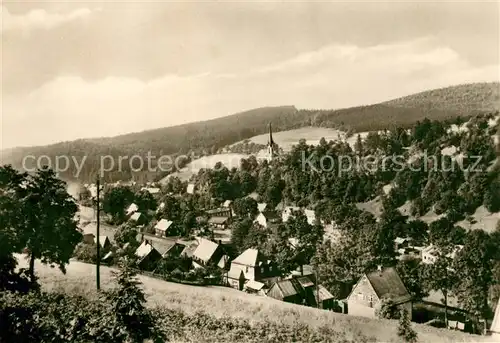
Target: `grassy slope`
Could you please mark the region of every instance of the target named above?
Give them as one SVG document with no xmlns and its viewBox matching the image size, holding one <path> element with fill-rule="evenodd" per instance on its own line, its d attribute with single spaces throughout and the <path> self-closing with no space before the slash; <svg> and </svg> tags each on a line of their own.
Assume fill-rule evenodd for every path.
<svg viewBox="0 0 500 343">
<path fill-rule="evenodd" d="M 228 288 L 220 287 L 200 287 L 175 284 L 141 276 L 141 281 L 146 292 L 149 305 L 180 310 L 191 314 L 200 311 L 219 317 L 227 316 L 246 319 L 252 322 L 274 322 L 292 325 L 298 322 L 304 323 L 310 326 L 318 326 L 327 325 L 354 338 L 361 333 L 367 336 L 374 337 L 381 342 L 396 341 L 397 321 L 384 321 L 344 315 L 286 303 L 263 297 L 251 295 Z M 36 268 L 42 284 L 46 289 L 81 294 L 91 297 L 95 296 L 95 266 L 72 261 L 67 267 L 67 274 L 63 275 L 58 269 L 46 267 L 37 263 Z M 437 329 L 428 326 L 414 324 L 419 336 L 419 342 L 480 342 L 485 341 L 484 337 L 470 335 L 457 332 Z M 101 270 L 102 289 L 112 286 L 111 275 L 111 269 L 103 266 Z M 25 259 L 19 258 L 21 268 L 27 266 Z"/>
</svg>

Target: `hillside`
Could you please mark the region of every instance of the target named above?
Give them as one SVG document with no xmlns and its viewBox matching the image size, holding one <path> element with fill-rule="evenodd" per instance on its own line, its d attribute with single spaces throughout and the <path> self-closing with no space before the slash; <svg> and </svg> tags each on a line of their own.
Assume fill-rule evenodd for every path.
<svg viewBox="0 0 500 343">
<path fill-rule="evenodd" d="M 1 152 L 1 162 L 21 169 L 23 158 L 28 155 L 40 156 L 45 154 L 54 162 L 56 156 L 75 156 L 80 160 L 87 156 L 80 174 L 75 173 L 74 165 L 60 175 L 69 179 L 90 180 L 96 172 L 100 163 L 99 157 L 107 154 L 114 157 L 140 155 L 144 157 L 149 150 L 152 156 L 183 154 L 194 152 L 199 155 L 210 155 L 223 147 L 248 138 L 265 133 L 268 129 L 268 123 L 272 122 L 274 131 L 283 131 L 310 126 L 339 129 L 351 133 L 384 129 L 396 126 L 408 126 L 424 118 L 443 120 L 459 116 L 467 116 L 491 112 L 499 108 L 499 83 L 479 83 L 456 86 L 420 93 L 378 104 L 335 110 L 298 110 L 292 106 L 260 108 L 210 120 L 105 138 L 83 139 L 44 146 L 9 149 Z M 107 173 L 110 180 L 129 179 L 133 176 L 130 167 L 126 162 L 121 172 Z M 144 173 L 134 173 L 142 178 Z M 146 175 L 149 180 L 155 175 Z"/>
<path fill-rule="evenodd" d="M 301 324 L 311 328 L 327 327 L 344 339 L 358 341 L 361 336 L 373 338 L 379 342 L 397 341 L 396 330 L 398 321 L 376 320 L 339 314 L 282 302 L 267 298 L 248 294 L 233 289 L 221 287 L 202 287 L 190 286 L 166 282 L 141 275 L 140 279 L 146 292 L 149 306 L 163 309 L 180 310 L 194 317 L 198 313 L 203 312 L 219 318 L 230 318 L 234 320 L 248 320 L 251 325 L 266 323 L 297 326 Z M 71 262 L 67 267 L 67 274 L 63 275 L 59 270 L 44 266 L 37 262 L 36 268 L 42 285 L 45 289 L 67 293 L 84 295 L 90 298 L 95 297 L 95 266 L 77 262 Z M 425 325 L 413 324 L 418 334 L 419 342 L 479 342 L 488 341 L 485 337 L 465 334 L 448 330 L 441 330 Z M 101 282 L 104 289 L 112 286 L 111 269 L 103 266 L 101 272 Z M 26 263 L 22 257 L 18 256 L 20 267 L 24 267 Z M 201 342 L 206 341 L 202 336 L 198 336 Z M 188 338 L 183 336 L 183 342 Z"/>
</svg>

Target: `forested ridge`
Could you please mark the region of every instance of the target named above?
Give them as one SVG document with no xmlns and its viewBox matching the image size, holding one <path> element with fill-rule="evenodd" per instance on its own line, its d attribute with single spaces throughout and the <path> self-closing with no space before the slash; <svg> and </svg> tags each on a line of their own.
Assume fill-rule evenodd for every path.
<svg viewBox="0 0 500 343">
<path fill-rule="evenodd" d="M 100 156 L 109 155 L 114 157 L 139 155 L 144 157 L 149 151 L 153 156 L 186 154 L 205 155 L 213 153 L 225 146 L 264 133 L 268 130 L 268 125 L 271 121 L 274 131 L 290 130 L 306 126 L 326 127 L 340 129 L 351 133 L 387 129 L 395 127 L 409 127 L 417 121 L 426 118 L 433 120 L 443 120 L 459 116 L 466 117 L 493 112 L 499 107 L 499 83 L 477 83 L 450 87 L 424 92 L 383 103 L 337 110 L 309 109 L 298 110 L 294 106 L 272 107 L 260 108 L 211 120 L 105 138 L 83 139 L 44 146 L 9 149 L 2 151 L 2 164 L 11 164 L 17 168 L 21 168 L 23 156 L 32 155 L 36 156 L 47 155 L 53 162 L 56 156 L 74 156 L 80 161 L 85 155 L 87 158 L 78 179 L 86 181 L 91 180 L 98 169 Z M 108 177 L 114 180 L 131 178 L 130 169 L 127 164 L 122 173 L 108 173 Z M 69 179 L 75 178 L 75 171 L 72 165 L 69 170 L 60 175 Z M 147 173 L 136 173 L 145 178 L 155 178 Z"/>
</svg>

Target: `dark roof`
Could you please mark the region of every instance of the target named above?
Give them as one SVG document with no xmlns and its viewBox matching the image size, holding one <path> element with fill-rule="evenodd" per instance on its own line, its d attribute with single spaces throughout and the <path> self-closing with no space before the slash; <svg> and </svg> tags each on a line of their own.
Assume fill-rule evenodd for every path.
<svg viewBox="0 0 500 343">
<path fill-rule="evenodd" d="M 208 221 L 209 224 L 223 224 L 227 222 L 229 218 L 230 217 L 222 217 L 224 216 L 218 217 L 218 216 L 216 217 L 211 217 Z"/>
<path fill-rule="evenodd" d="M 223 208 L 218 208 L 206 210 L 206 214 L 213 215 L 221 213 L 227 213 L 231 211 L 229 208 L 225 207 Z"/>
<path fill-rule="evenodd" d="M 323 301 L 327 300 L 334 299 L 334 297 L 324 286 L 320 285 L 318 286 L 319 296 L 319 301 Z M 313 294 L 315 299 L 318 299 L 318 293 L 315 287 L 313 290 Z"/>
<path fill-rule="evenodd" d="M 309 287 L 314 286 L 314 282 L 308 277 L 306 276 L 301 277 L 297 278 L 297 280 L 302 287 L 305 288 Z"/>
<path fill-rule="evenodd" d="M 292 296 L 299 294 L 301 289 L 299 284 L 297 280 L 293 279 L 287 279 L 289 280 L 284 280 L 276 282 L 276 286 L 280 289 L 282 293 L 284 298 Z"/>
<path fill-rule="evenodd" d="M 405 302 L 411 299 L 411 297 L 398 274 L 396 270 L 392 267 L 388 268 L 385 268 L 380 271 L 376 271 L 366 274 L 366 275 L 374 290 L 377 295 L 380 299 L 384 297 L 388 297 L 397 302 Z"/>
</svg>

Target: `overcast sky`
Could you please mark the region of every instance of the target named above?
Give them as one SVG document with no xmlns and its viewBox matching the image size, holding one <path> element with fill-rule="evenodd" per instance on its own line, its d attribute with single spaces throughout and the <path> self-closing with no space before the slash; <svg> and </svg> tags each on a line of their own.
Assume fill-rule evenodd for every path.
<svg viewBox="0 0 500 343">
<path fill-rule="evenodd" d="M 2 148 L 44 144 L 87 137 L 107 136 L 213 118 L 261 106 L 294 105 L 299 108 L 339 108 L 378 102 L 428 89 L 469 82 L 499 81 L 499 2 L 395 3 L 307 3 L 251 2 L 188 3 L 126 2 L 21 2 L 2 2 Z"/>
</svg>

